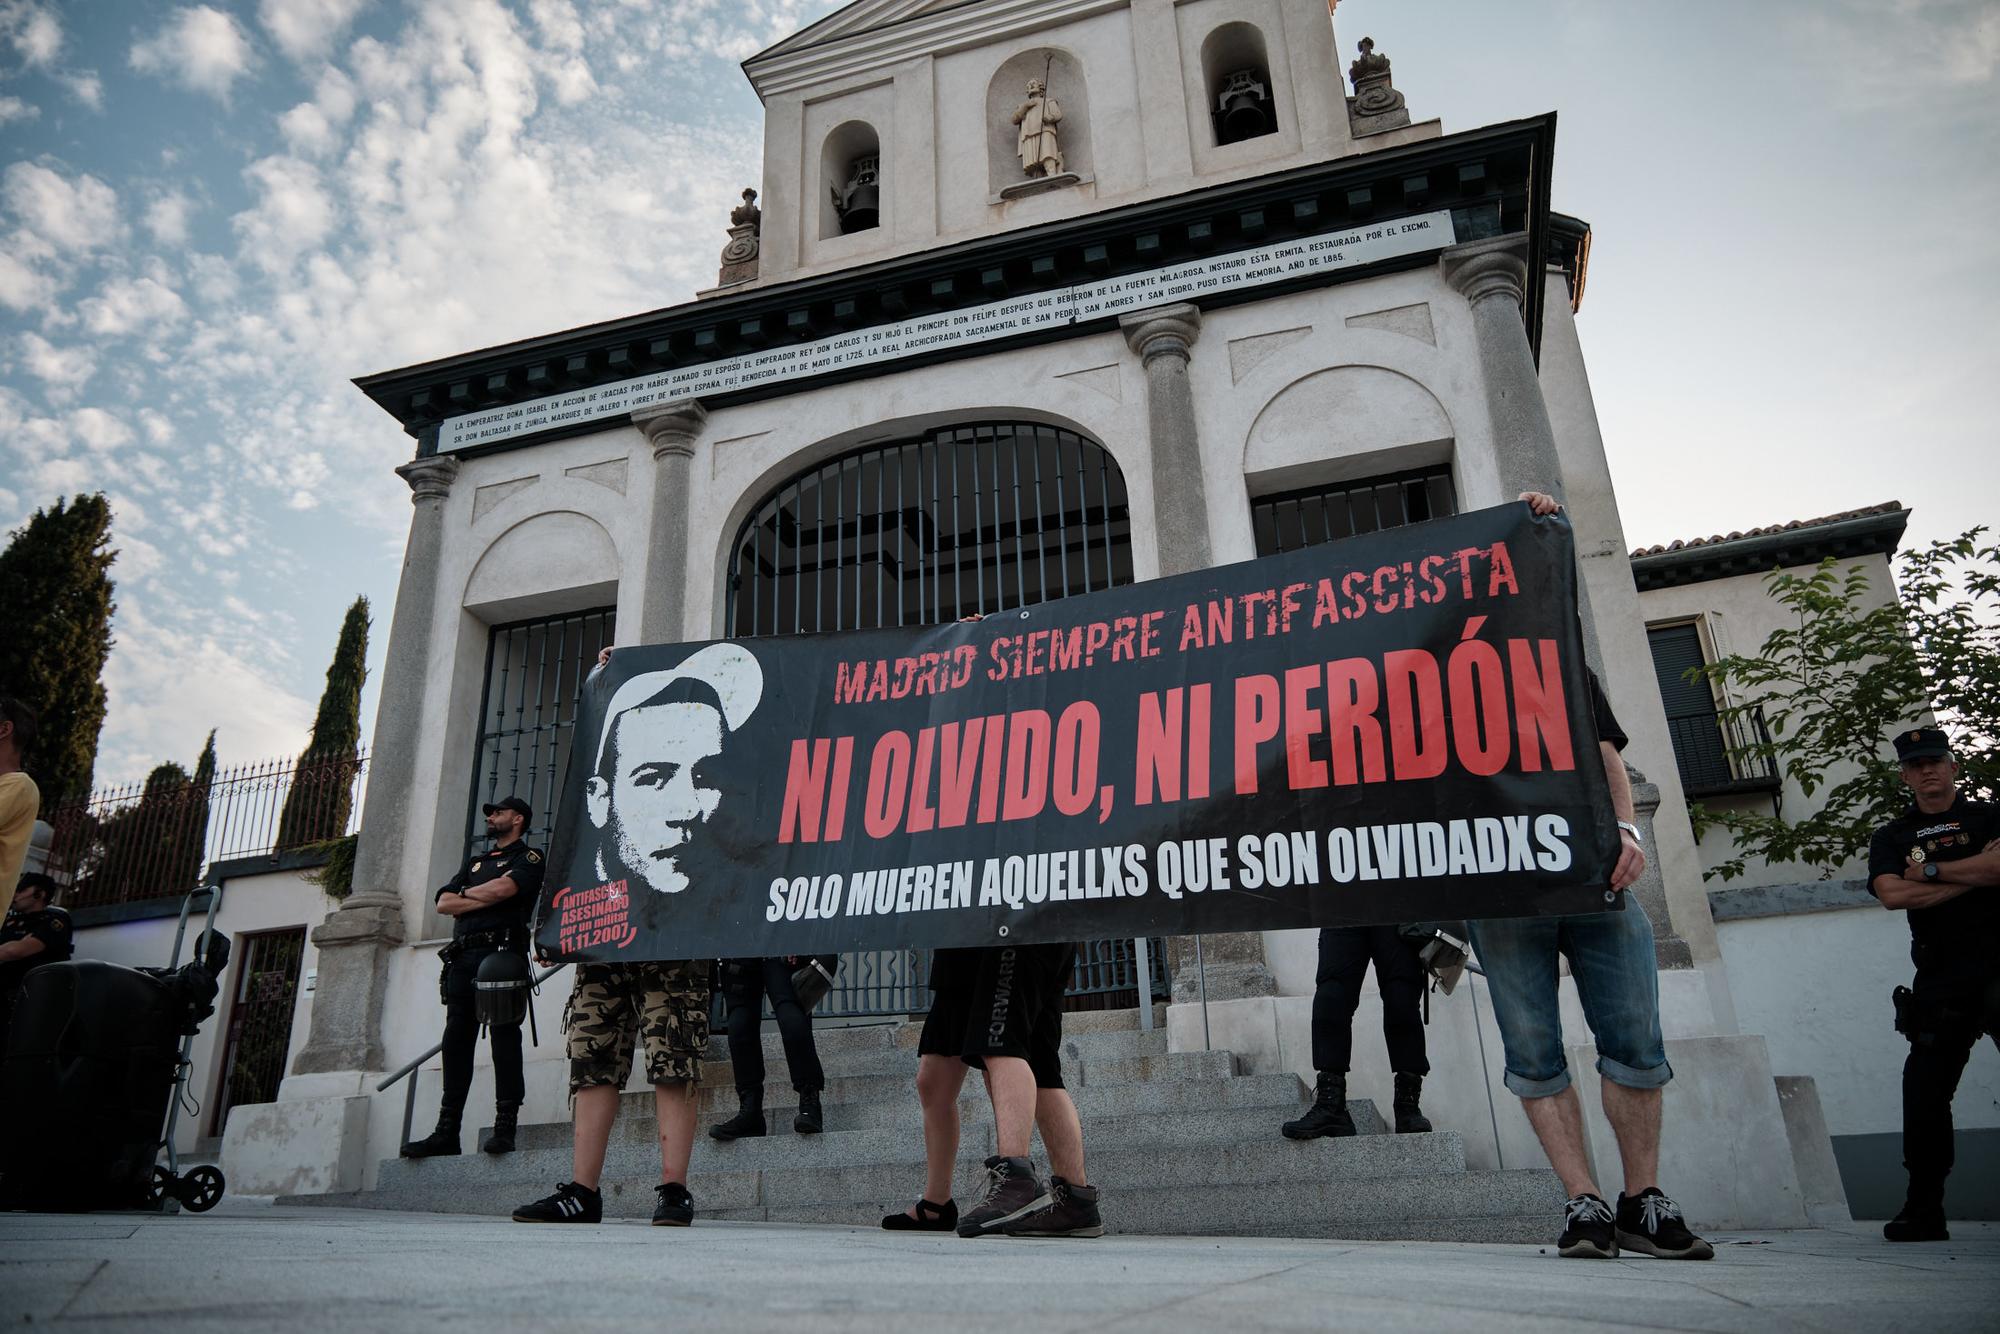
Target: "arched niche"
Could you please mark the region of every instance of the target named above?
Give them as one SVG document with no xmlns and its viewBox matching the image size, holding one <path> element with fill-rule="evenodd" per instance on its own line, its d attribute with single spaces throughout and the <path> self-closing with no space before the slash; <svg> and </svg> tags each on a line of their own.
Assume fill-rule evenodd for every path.
<svg viewBox="0 0 2000 1334">
<path fill-rule="evenodd" d="M 823 141 L 820 163 L 820 238 L 825 239 L 879 228 L 885 216 L 887 204 L 886 180 L 883 171 L 880 137 L 874 127 L 865 121 L 851 120 L 836 126 Z"/>
<path fill-rule="evenodd" d="M 1058 48 L 1036 48 L 1014 54 L 997 69 L 986 90 L 986 114 L 990 192 L 997 195 L 1001 190 L 1036 179 L 1025 174 L 1018 152 L 1019 132 L 1011 117 L 1028 99 L 1027 88 L 1031 80 L 1043 80 L 1048 95 L 1056 101 L 1062 114 L 1057 129 L 1065 171 L 1087 181 L 1093 177 L 1088 90 L 1081 63 L 1069 52 Z"/>
<path fill-rule="evenodd" d="M 1450 458 L 1454 429 L 1444 406 L 1426 387 L 1402 373 L 1376 366 L 1346 365 L 1315 371 L 1290 384 L 1267 403 L 1252 425 L 1245 447 L 1243 471 L 1257 489 L 1303 485 L 1442 462 Z"/>
<path fill-rule="evenodd" d="M 1219 146 L 1278 132 L 1277 96 L 1262 30 L 1249 22 L 1235 21 L 1220 25 L 1204 39 L 1201 49 L 1201 66 L 1209 124 L 1214 143 Z"/>
<path fill-rule="evenodd" d="M 505 531 L 484 550 L 469 577 L 462 605 L 481 620 L 494 624 L 615 602 L 620 569 L 618 553 L 609 532 L 593 518 L 575 511 L 552 511 L 531 516 Z"/>
</svg>

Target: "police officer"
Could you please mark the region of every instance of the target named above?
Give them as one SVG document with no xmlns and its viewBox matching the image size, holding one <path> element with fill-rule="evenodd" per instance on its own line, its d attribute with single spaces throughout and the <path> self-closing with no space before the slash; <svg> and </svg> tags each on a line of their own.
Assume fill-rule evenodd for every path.
<svg viewBox="0 0 2000 1334">
<path fill-rule="evenodd" d="M 36 871 L 20 876 L 13 904 L 0 927 L 0 1051 L 4 1051 L 6 1035 L 14 1004 L 29 972 L 38 967 L 70 959 L 73 952 L 73 930 L 67 911 L 51 903 L 58 887 L 52 878 Z"/>
<path fill-rule="evenodd" d="M 1916 975 L 1912 989 L 1896 988 L 1896 1028 L 1912 1042 L 1903 1077 L 1903 1154 L 1909 1181 L 1905 1207 L 1883 1230 L 1890 1242 L 1949 1240 L 1943 1205 L 1945 1182 L 1955 1160 L 1951 1104 L 1965 1064 L 1983 1032 L 2000 1032 L 1994 994 L 2000 982 L 2000 822 L 2000 807 L 1966 799 L 1957 790 L 1958 771 L 1945 734 L 1936 728 L 1917 728 L 1895 737 L 1901 778 L 1914 797 L 1912 807 L 1873 836 L 1870 852 L 1870 890 L 1886 908 L 1907 910 Z"/>
<path fill-rule="evenodd" d="M 532 809 L 519 797 L 511 796 L 482 808 L 494 846 L 471 857 L 456 877 L 436 892 L 438 911 L 455 919 L 452 939 L 440 953 L 442 997 L 446 1008 L 443 1055 L 443 1091 L 437 1127 L 428 1137 L 403 1145 L 402 1156 L 419 1157 L 459 1154 L 461 1119 L 470 1088 L 478 1026 L 475 985 L 482 963 L 500 950 L 526 956 L 531 918 L 545 873 L 542 854 L 522 840 Z M 519 1023 L 489 1025 L 496 1094 L 494 1129 L 480 1147 L 489 1154 L 512 1151 L 519 1109 L 525 1093 Z"/>
</svg>

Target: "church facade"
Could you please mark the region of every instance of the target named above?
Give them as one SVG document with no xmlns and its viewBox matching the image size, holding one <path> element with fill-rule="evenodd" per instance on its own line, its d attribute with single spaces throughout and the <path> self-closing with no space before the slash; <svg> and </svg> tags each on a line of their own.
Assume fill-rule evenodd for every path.
<svg viewBox="0 0 2000 1334">
<path fill-rule="evenodd" d="M 714 288 L 681 305 L 358 380 L 411 435 L 412 528 L 389 640 L 353 896 L 319 928 L 311 1030 L 276 1103 L 233 1116 L 225 1145 L 244 1189 L 257 1189 L 261 1143 L 308 1167 L 312 1190 L 365 1190 L 401 1135 L 403 1088 L 377 1086 L 437 1040 L 436 952 L 449 927 L 429 902 L 475 836 L 479 803 L 517 792 L 535 806 L 534 841 L 546 838 L 580 678 L 600 646 L 916 624 L 1221 564 L 1552 490 L 1563 496 L 1578 535 L 1589 653 L 1627 730 L 1653 862 L 1636 896 L 1654 921 L 1671 1062 L 1665 1173 L 1693 1217 L 1725 1227 L 1801 1225 L 1824 1199 L 1809 1116 L 1781 1098 L 1764 1040 L 1742 1031 L 1723 967 L 1590 392 L 1577 321 L 1587 275 L 1589 227 L 1550 208 L 1555 115 L 1457 132 L 1412 117 L 1372 42 L 1343 60 L 1321 0 L 860 0 L 744 63 L 767 113 L 762 181 L 731 218 Z M 1170 1050 L 1231 1049 L 1246 1071 L 1310 1073 L 1311 933 L 1207 937 L 1199 964 L 1184 941 L 1153 944 Z M 1477 981 L 1432 1012 L 1432 1119 L 1463 1136 L 1472 1168 L 1537 1164 L 1533 1134 L 1499 1082 L 1499 1038 Z M 559 1044 L 530 1052 L 528 1121 L 566 1120 Z M 1371 996 L 1357 1017 L 1355 1096 L 1388 1097 Z M 560 1015 L 560 980 L 536 1003 L 545 1040 Z M 893 962 L 855 960 L 905 990 Z M 1571 995 L 1570 1038 L 1588 1042 Z"/>
</svg>

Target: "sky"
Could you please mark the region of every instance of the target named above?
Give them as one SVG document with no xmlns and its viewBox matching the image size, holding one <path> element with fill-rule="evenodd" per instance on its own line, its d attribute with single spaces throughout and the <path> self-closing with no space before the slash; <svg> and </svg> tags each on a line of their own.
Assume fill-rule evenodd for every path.
<svg viewBox="0 0 2000 1334">
<path fill-rule="evenodd" d="M 346 605 L 366 593 L 376 610 L 370 665 L 379 671 L 410 514 L 407 487 L 390 471 L 414 444 L 348 382 L 353 376 L 682 302 L 712 281 L 729 209 L 760 174 L 761 110 L 737 63 L 835 7 L 826 0 L 221 0 L 195 5 L 118 0 L 0 0 L 0 532 L 64 495 L 102 489 L 113 503 L 118 600 L 98 782 L 136 779 L 165 758 L 190 764 L 211 726 L 225 766 L 300 750 Z M 2000 364 L 1993 309 L 2000 294 L 2000 6 L 1968 0 L 1687 0 L 1671 7 L 1614 0 L 1341 0 L 1336 18 L 1343 66 L 1364 34 L 1389 56 L 1414 118 L 1442 117 L 1446 132 L 1556 110 L 1555 206 L 1594 227 L 1581 334 L 1629 541 L 1650 544 L 1899 500 L 1913 508 L 1910 541 L 1944 537 L 1995 517 L 1995 432 L 1982 407 Z"/>
</svg>

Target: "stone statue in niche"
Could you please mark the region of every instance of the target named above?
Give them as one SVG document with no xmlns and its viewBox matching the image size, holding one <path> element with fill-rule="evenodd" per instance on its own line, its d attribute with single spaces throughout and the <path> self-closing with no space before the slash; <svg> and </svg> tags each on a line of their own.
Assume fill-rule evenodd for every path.
<svg viewBox="0 0 2000 1334">
<path fill-rule="evenodd" d="M 1043 79 L 1031 79 L 1027 87 L 1027 100 L 1012 114 L 1011 123 L 1019 127 L 1017 146 L 1024 173 L 1030 177 L 1054 177 L 1064 174 L 1064 165 L 1056 128 L 1063 116 L 1060 104 L 1047 94 Z"/>
<path fill-rule="evenodd" d="M 729 240 L 722 251 L 717 286 L 724 286 L 757 278 L 759 268 L 761 211 L 756 204 L 757 190 L 746 188 L 742 193 L 743 203 L 730 212 Z"/>
</svg>

